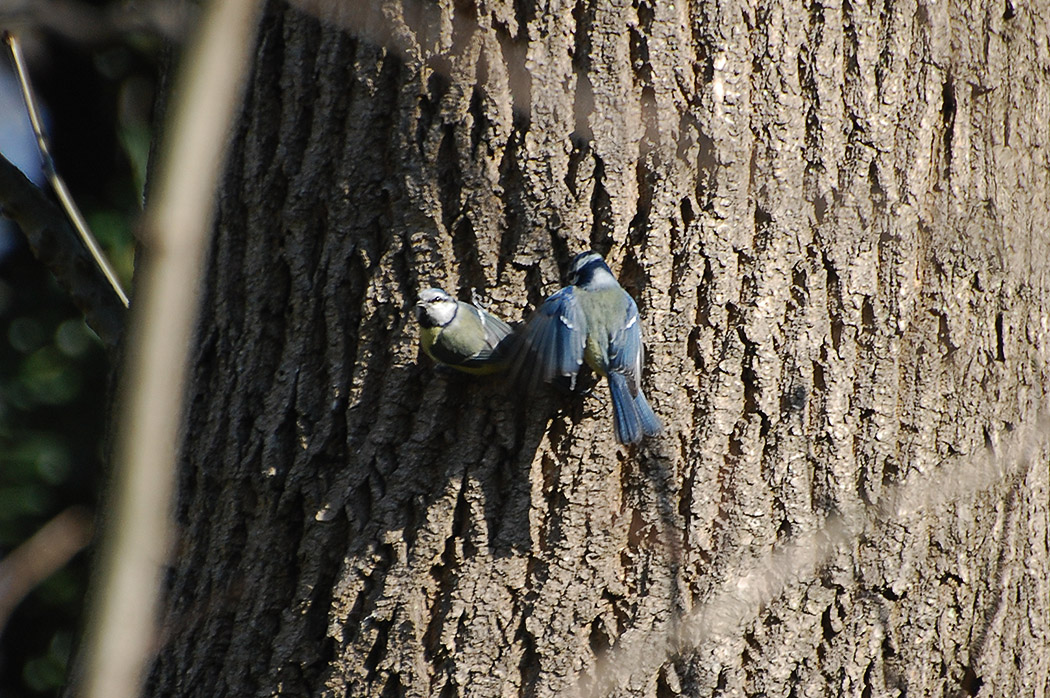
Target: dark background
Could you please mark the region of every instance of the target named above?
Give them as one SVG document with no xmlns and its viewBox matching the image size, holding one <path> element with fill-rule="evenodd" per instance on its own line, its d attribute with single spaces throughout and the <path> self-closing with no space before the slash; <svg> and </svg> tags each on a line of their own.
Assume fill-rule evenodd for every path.
<svg viewBox="0 0 1050 698">
<path fill-rule="evenodd" d="M 101 344 L 49 273 L 34 258 L 17 226 L 0 218 L 0 421 L 0 557 L 7 555 L 59 513 L 79 505 L 98 518 L 99 486 L 105 479 L 104 440 L 113 367 Z M 132 30 L 111 24 L 118 2 L 98 2 L 78 5 L 97 21 L 78 36 L 75 23 L 60 30 L 30 20 L 26 26 L 9 27 L 22 41 L 38 100 L 44 105 L 53 155 L 58 169 L 124 283 L 130 289 L 134 252 L 132 231 L 139 216 L 152 127 L 160 58 L 168 42 L 148 26 Z M 55 695 L 65 683 L 70 655 L 82 626 L 85 595 L 93 547 L 88 548 L 40 585 L 17 608 L 0 636 L 0 698 Z M 0 70 L 11 71 L 10 56 L 4 45 Z M 3 129 L 13 125 L 6 117 Z"/>
</svg>

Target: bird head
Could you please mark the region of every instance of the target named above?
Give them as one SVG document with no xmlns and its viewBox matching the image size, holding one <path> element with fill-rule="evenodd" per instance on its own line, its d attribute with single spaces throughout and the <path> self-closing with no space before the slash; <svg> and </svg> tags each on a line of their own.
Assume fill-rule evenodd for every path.
<svg viewBox="0 0 1050 698">
<path fill-rule="evenodd" d="M 452 321 L 458 311 L 458 302 L 445 291 L 435 288 L 427 288 L 420 292 L 418 301 L 415 307 L 415 314 L 418 322 L 425 327 L 446 326 Z"/>
<path fill-rule="evenodd" d="M 571 264 L 568 281 L 572 285 L 585 288 L 605 287 L 617 285 L 616 279 L 602 257 L 598 253 L 591 251 L 586 251 L 575 256 Z"/>
</svg>

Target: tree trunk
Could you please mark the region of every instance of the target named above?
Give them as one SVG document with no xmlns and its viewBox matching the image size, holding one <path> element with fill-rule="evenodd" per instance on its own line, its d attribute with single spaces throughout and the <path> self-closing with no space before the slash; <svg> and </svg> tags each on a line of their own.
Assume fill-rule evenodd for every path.
<svg viewBox="0 0 1050 698">
<path fill-rule="evenodd" d="M 160 696 L 558 696 L 579 693 L 643 696 L 1044 696 L 1050 686 L 1047 421 L 1040 416 L 1050 372 L 1050 122 L 1046 6 L 941 2 L 827 3 L 674 1 L 531 3 L 387 0 L 366 11 L 341 2 L 269 7 L 221 199 L 194 362 L 177 513 L 180 530 L 150 694 Z M 436 284 L 467 301 L 476 288 L 496 315 L 517 322 L 560 284 L 572 253 L 599 250 L 640 306 L 647 343 L 645 388 L 666 429 L 637 448 L 615 444 L 607 387 L 597 384 L 592 395 L 519 395 L 500 379 L 443 374 L 418 352 L 412 309 L 418 289 Z"/>
</svg>

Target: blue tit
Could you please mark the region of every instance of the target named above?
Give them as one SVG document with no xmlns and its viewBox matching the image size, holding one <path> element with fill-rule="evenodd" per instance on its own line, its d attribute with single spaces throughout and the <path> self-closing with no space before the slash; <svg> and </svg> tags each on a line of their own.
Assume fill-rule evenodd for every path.
<svg viewBox="0 0 1050 698">
<path fill-rule="evenodd" d="M 509 325 L 483 309 L 457 300 L 441 289 L 429 288 L 421 291 L 415 310 L 416 317 L 421 327 L 420 342 L 423 351 L 438 363 L 470 374 L 487 374 L 497 372 L 507 367 L 509 342 L 513 335 Z"/>
<path fill-rule="evenodd" d="M 625 444 L 637 443 L 645 435 L 656 435 L 661 429 L 661 424 L 646 399 L 640 385 L 644 351 L 640 321 L 635 301 L 620 285 L 600 255 L 589 250 L 573 258 L 569 276 L 570 284 L 547 298 L 526 325 L 518 361 L 527 363 L 536 378 L 550 382 L 568 378 L 572 386 L 584 360 L 600 375 L 608 380 L 612 401 L 615 432 L 618 442 Z"/>
</svg>

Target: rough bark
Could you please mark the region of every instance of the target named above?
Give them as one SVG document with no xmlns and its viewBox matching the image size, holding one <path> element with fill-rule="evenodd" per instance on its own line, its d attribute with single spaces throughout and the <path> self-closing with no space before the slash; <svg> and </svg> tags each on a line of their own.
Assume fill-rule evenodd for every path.
<svg viewBox="0 0 1050 698">
<path fill-rule="evenodd" d="M 272 5 L 264 20 L 254 73 L 223 190 L 197 346 L 177 514 L 181 532 L 151 691 L 158 696 L 570 695 L 576 690 L 641 695 L 1047 695 L 1050 672 L 1047 422 L 1040 420 L 1050 365 L 1050 214 L 1048 174 L 1050 63 L 1046 4 L 707 2 L 388 2 L 370 10 Z M 519 320 L 559 283 L 571 254 L 592 247 L 604 253 L 640 306 L 648 339 L 646 389 L 667 430 L 638 449 L 615 445 L 607 395 L 522 398 L 496 380 L 442 375 L 418 352 L 410 309 L 420 287 L 440 285 L 465 299 L 477 288 L 504 319 Z"/>
</svg>

